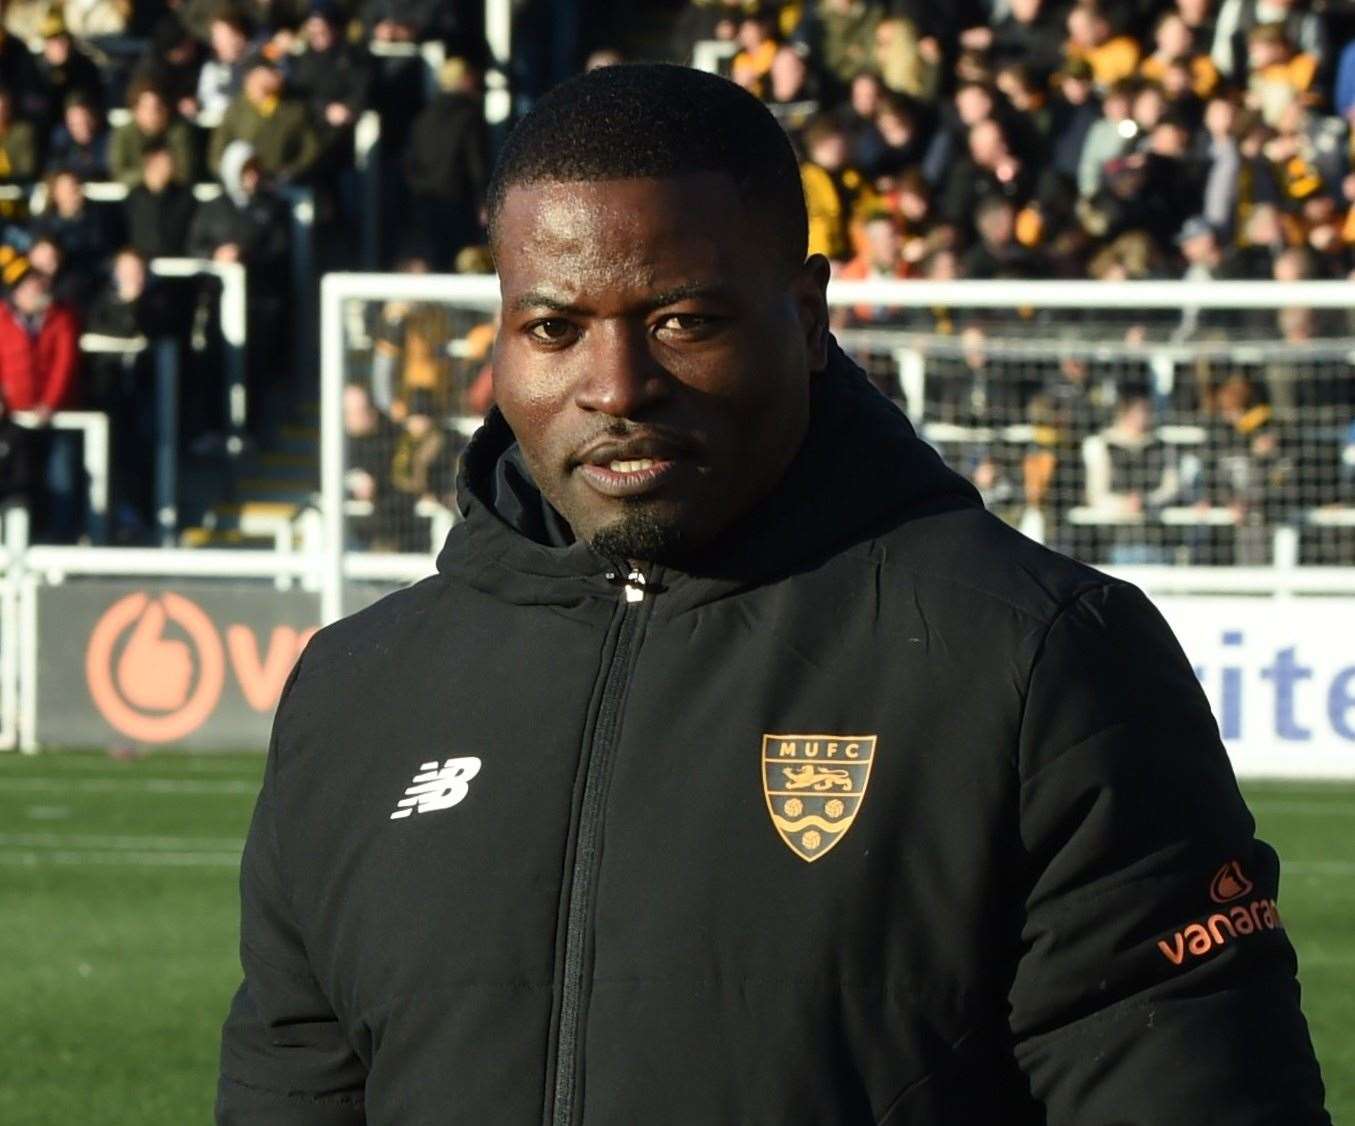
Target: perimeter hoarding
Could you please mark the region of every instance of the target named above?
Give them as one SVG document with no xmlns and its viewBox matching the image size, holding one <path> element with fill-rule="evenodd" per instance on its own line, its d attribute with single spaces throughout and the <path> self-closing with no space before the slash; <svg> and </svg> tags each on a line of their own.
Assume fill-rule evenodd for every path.
<svg viewBox="0 0 1355 1126">
<path fill-rule="evenodd" d="M 277 590 L 270 585 L 220 581 L 155 583 L 90 579 L 37 588 L 36 709 L 35 735 L 39 745 L 48 748 L 142 746 L 219 750 L 266 749 L 273 712 L 292 666 L 319 622 L 319 595 L 299 590 Z M 373 601 L 385 591 L 365 588 L 349 596 L 354 609 Z"/>
<path fill-rule="evenodd" d="M 1237 774 L 1246 777 L 1355 778 L 1355 597 L 1210 597 L 1159 597 L 1154 600 L 1177 634 L 1207 694 Z"/>
<path fill-rule="evenodd" d="M 36 666 L 36 736 L 46 748 L 139 746 L 264 750 L 277 700 L 292 665 L 319 620 L 319 596 L 301 590 L 279 591 L 268 585 L 218 581 L 145 583 L 90 579 L 39 588 Z M 1211 702 L 1235 768 L 1243 776 L 1355 778 L 1355 598 L 1161 597 L 1155 600 L 1180 639 Z M 364 588 L 349 594 L 348 606 L 366 605 L 390 588 Z"/>
</svg>

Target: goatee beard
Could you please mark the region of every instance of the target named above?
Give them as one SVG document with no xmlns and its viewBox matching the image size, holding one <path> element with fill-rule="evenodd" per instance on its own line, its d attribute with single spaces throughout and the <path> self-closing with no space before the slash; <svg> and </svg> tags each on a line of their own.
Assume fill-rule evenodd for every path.
<svg viewBox="0 0 1355 1126">
<path fill-rule="evenodd" d="M 682 542 L 681 530 L 672 524 L 663 522 L 646 508 L 636 508 L 618 520 L 599 529 L 589 538 L 589 544 L 596 551 L 608 559 L 662 563 L 671 561 L 679 555 Z"/>
</svg>

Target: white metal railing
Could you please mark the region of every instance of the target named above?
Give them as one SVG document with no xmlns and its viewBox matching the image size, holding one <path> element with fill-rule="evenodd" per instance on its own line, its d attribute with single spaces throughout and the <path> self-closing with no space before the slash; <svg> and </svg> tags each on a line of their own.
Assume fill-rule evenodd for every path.
<svg viewBox="0 0 1355 1126">
<path fill-rule="evenodd" d="M 222 283 L 219 310 L 220 328 L 225 349 L 224 362 L 226 414 L 233 438 L 237 444 L 248 417 L 247 375 L 247 273 L 243 264 L 188 257 L 153 259 L 150 264 L 151 271 L 158 276 L 169 278 L 215 277 Z"/>
<path fill-rule="evenodd" d="M 108 418 L 104 413 L 95 411 L 73 410 L 54 412 L 47 423 L 48 428 L 81 433 L 83 466 L 86 474 L 91 537 L 100 540 L 107 521 L 110 467 Z M 12 417 L 22 426 L 33 428 L 41 425 L 39 416 L 34 411 L 15 411 Z"/>
</svg>

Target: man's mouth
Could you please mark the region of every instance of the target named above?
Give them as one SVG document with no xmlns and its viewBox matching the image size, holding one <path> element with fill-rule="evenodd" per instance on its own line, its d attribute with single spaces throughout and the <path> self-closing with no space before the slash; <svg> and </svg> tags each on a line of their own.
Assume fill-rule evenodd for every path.
<svg viewBox="0 0 1355 1126">
<path fill-rule="evenodd" d="M 642 496 L 657 490 L 671 477 L 677 467 L 677 462 L 665 459 L 645 458 L 641 459 L 615 459 L 604 464 L 583 463 L 579 468 L 579 472 L 587 483 L 599 493 L 612 498 L 628 498 Z"/>
<path fill-rule="evenodd" d="M 668 442 L 652 438 L 600 442 L 579 456 L 577 470 L 590 487 L 605 496 L 613 498 L 629 498 L 645 495 L 661 488 L 680 467 L 681 451 Z"/>
</svg>

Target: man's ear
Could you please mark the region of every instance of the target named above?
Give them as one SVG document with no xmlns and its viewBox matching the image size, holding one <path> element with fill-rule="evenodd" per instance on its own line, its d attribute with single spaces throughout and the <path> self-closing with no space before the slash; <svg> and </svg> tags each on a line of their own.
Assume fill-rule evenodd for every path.
<svg viewBox="0 0 1355 1126">
<path fill-rule="evenodd" d="M 826 292 L 831 270 L 827 258 L 820 254 L 812 254 L 801 267 L 792 282 L 792 292 L 795 298 L 807 355 L 811 372 L 821 372 L 826 368 L 828 361 L 829 328 Z"/>
</svg>

